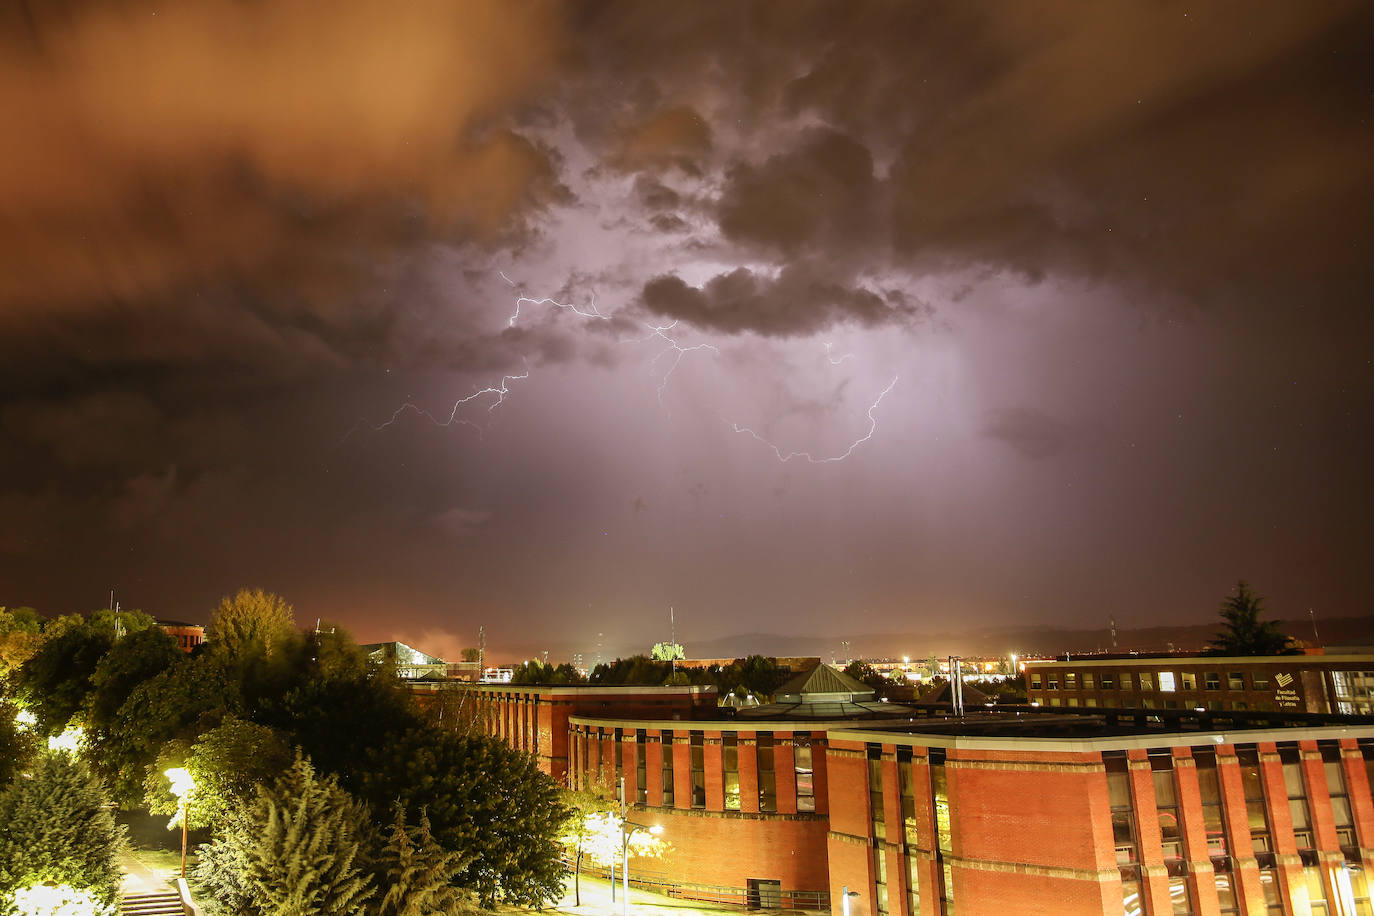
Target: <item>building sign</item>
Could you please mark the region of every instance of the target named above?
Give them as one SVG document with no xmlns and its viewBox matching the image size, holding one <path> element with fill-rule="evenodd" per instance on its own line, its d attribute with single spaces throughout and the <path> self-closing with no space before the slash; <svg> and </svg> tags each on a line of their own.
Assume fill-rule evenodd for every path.
<svg viewBox="0 0 1374 916">
<path fill-rule="evenodd" d="M 1297 691 L 1293 687 L 1295 680 L 1293 674 L 1279 673 L 1273 678 L 1276 685 L 1275 700 L 1279 709 L 1297 709 L 1301 707 L 1301 699 Z"/>
</svg>

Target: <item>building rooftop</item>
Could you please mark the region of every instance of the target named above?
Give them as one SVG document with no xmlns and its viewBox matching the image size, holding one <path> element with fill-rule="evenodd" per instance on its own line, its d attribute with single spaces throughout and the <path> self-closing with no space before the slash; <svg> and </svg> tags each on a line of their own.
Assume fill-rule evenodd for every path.
<svg viewBox="0 0 1374 916">
<path fill-rule="evenodd" d="M 1374 738 L 1374 716 L 1359 716 L 1287 712 L 1171 710 L 1130 708 L 1120 709 L 1074 709 L 1031 706 L 1007 706 L 990 708 L 971 707 L 964 717 L 919 714 L 903 720 L 859 725 L 852 731 L 886 735 L 939 736 L 951 738 L 1086 739 L 1186 736 L 1187 742 L 1196 743 L 1201 734 L 1217 742 L 1242 743 L 1258 741 L 1299 740 L 1300 733 L 1315 729 L 1345 728 L 1357 733 L 1350 736 Z"/>
</svg>

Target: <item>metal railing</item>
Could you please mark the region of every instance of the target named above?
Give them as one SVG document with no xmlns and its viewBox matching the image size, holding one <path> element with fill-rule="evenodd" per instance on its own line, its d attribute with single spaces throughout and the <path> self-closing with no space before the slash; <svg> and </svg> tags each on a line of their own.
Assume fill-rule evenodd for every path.
<svg viewBox="0 0 1374 916">
<path fill-rule="evenodd" d="M 828 891 L 811 891 L 764 887 L 755 889 L 703 884 L 673 880 L 666 875 L 638 871 L 632 867 L 630 877 L 631 887 L 658 893 L 671 898 L 753 910 L 781 910 L 826 912 L 830 911 L 830 895 Z M 609 878 L 609 869 L 585 864 L 580 868 L 583 874 L 601 878 Z M 564 862 L 570 870 L 574 867 L 573 860 L 565 858 Z M 617 883 L 622 879 L 617 872 Z"/>
</svg>

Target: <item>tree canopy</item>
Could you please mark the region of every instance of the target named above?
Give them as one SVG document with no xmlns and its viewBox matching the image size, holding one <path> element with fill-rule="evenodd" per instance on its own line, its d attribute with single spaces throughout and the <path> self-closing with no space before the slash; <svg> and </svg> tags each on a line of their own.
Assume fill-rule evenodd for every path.
<svg viewBox="0 0 1374 916">
<path fill-rule="evenodd" d="M 1263 609 L 1263 599 L 1253 593 L 1248 583 L 1242 580 L 1237 583 L 1236 593 L 1221 601 L 1219 612 L 1226 628 L 1218 632 L 1210 644 L 1213 654 L 1236 656 L 1259 656 L 1287 654 L 1290 650 L 1291 638 L 1281 632 L 1277 621 L 1263 621 L 1259 619 Z"/>
<path fill-rule="evenodd" d="M 0 897 L 33 885 L 49 883 L 89 890 L 105 904 L 114 902 L 120 879 L 115 855 L 124 842 L 124 829 L 116 825 L 101 788 L 84 763 L 65 752 L 46 752 L 28 777 L 15 779 L 0 794 Z"/>
</svg>

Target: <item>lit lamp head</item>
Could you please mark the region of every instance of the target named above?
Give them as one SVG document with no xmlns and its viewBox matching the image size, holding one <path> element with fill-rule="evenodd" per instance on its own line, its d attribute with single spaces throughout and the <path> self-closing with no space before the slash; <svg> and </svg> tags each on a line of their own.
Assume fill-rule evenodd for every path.
<svg viewBox="0 0 1374 916">
<path fill-rule="evenodd" d="M 194 779 L 188 770 L 183 767 L 165 769 L 164 774 L 169 780 L 171 793 L 179 799 L 185 800 L 193 791 L 195 787 Z"/>
<path fill-rule="evenodd" d="M 654 836 L 658 836 L 662 834 L 664 829 L 662 825 L 656 824 L 648 828 L 649 832 Z"/>
</svg>

